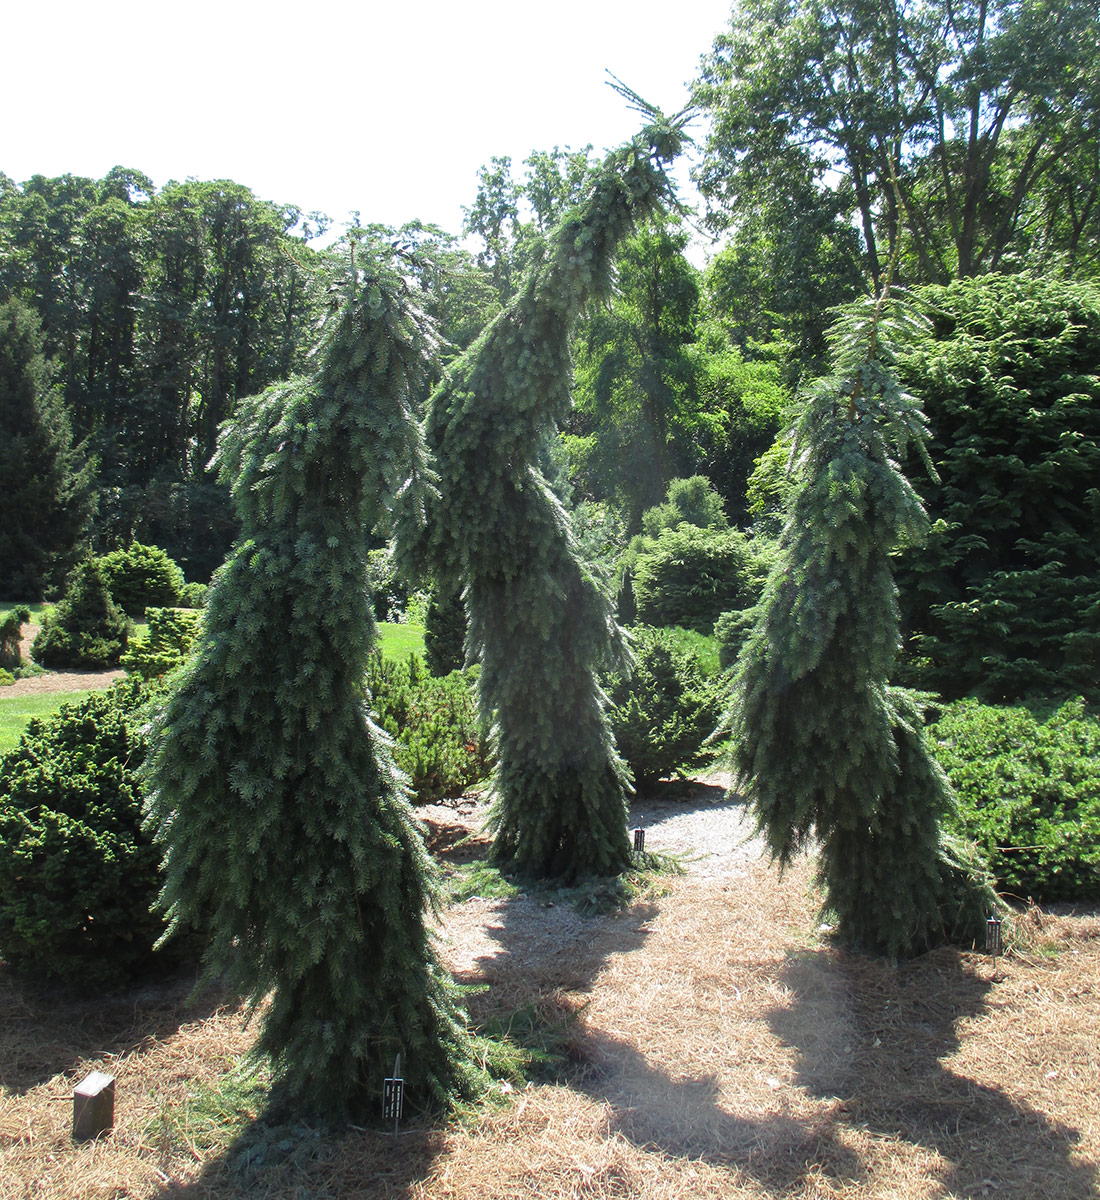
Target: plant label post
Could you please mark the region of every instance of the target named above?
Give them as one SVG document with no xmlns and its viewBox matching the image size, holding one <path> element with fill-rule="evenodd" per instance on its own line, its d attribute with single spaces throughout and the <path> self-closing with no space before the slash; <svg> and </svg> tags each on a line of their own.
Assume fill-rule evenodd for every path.
<svg viewBox="0 0 1100 1200">
<path fill-rule="evenodd" d="M 994 971 L 996 971 L 996 958 L 1003 953 L 1002 920 L 992 914 L 988 919 L 986 925 L 986 951 L 992 955 Z"/>
<path fill-rule="evenodd" d="M 95 1137 L 113 1127 L 115 1091 L 115 1077 L 94 1070 L 75 1087 L 73 1095 L 73 1124 L 72 1135 L 74 1139 L 85 1140 Z"/>
<path fill-rule="evenodd" d="M 392 1077 L 384 1079 L 383 1098 L 383 1120 L 393 1119 L 393 1132 L 396 1140 L 398 1133 L 398 1123 L 403 1113 L 404 1081 L 400 1074 L 401 1064 L 401 1056 L 399 1052 L 396 1057 Z"/>
<path fill-rule="evenodd" d="M 646 832 L 644 828 L 640 827 L 633 830 L 633 846 L 634 854 L 639 856 L 643 854 L 645 849 L 645 836 Z"/>
</svg>

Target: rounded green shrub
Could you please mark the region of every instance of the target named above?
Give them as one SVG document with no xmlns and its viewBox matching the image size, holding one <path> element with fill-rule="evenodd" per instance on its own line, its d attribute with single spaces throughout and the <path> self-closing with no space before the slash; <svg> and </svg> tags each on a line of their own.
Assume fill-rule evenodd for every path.
<svg viewBox="0 0 1100 1200">
<path fill-rule="evenodd" d="M 137 680 L 126 680 L 79 703 L 64 705 L 55 716 L 30 721 L 16 747 L 0 760 L 0 956 L 16 971 L 31 978 L 88 988 L 122 986 L 156 964 L 174 967 L 196 947 L 187 937 L 153 960 L 153 945 L 164 930 L 163 921 L 149 912 L 159 890 L 159 854 L 142 829 L 142 801 L 135 773 L 145 756 L 137 712 L 151 693 Z"/>
<path fill-rule="evenodd" d="M 128 643 L 132 624 L 110 596 L 100 562 L 91 558 L 77 565 L 68 580 L 64 597 L 46 617 L 32 645 L 32 657 L 41 665 L 53 668 L 100 669 L 117 665 Z"/>
<path fill-rule="evenodd" d="M 682 648 L 682 642 L 673 630 L 638 627 L 632 631 L 635 666 L 631 676 L 617 674 L 608 679 L 609 717 L 618 750 L 632 771 L 636 788 L 648 785 L 681 769 L 698 764 L 705 756 L 704 742 L 716 727 L 720 714 L 719 690 L 714 680 L 707 677 L 695 653 Z"/>
<path fill-rule="evenodd" d="M 1023 707 L 994 707 L 969 699 L 948 706 L 928 732 L 933 753 L 948 775 L 958 797 L 957 832 L 977 843 L 986 855 L 999 890 L 1042 901 L 1100 899 L 1100 718 L 1078 698 L 1045 715 Z"/>
<path fill-rule="evenodd" d="M 709 530 L 683 524 L 673 529 L 665 529 L 637 555 L 633 570 L 633 595 L 638 623 L 655 626 L 679 625 L 709 633 L 722 612 L 749 606 L 757 601 L 766 575 L 766 565 L 750 538 L 735 529 Z"/>
<path fill-rule="evenodd" d="M 110 552 L 101 558 L 103 573 L 113 600 L 130 616 L 141 619 L 147 606 L 172 607 L 179 605 L 185 584 L 182 570 L 160 547 L 141 544 L 135 541 L 127 547 Z"/>
</svg>

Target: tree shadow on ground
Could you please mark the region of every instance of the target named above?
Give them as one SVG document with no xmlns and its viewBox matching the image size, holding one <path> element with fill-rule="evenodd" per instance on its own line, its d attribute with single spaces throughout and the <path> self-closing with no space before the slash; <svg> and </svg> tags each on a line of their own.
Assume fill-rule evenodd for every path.
<svg viewBox="0 0 1100 1200">
<path fill-rule="evenodd" d="M 0 1085 L 17 1096 L 58 1075 L 70 1072 L 82 1061 L 135 1052 L 175 1034 L 182 1025 L 211 1015 L 224 1003 L 224 995 L 214 983 L 196 990 L 196 971 L 179 971 L 161 980 L 142 983 L 124 991 L 76 996 L 70 988 L 64 991 L 27 985 L 0 963 Z"/>
<path fill-rule="evenodd" d="M 780 978 L 793 1000 L 768 1014 L 772 1031 L 798 1053 L 795 1082 L 815 1098 L 836 1100 L 843 1124 L 935 1151 L 948 1166 L 941 1184 L 952 1195 L 969 1198 L 997 1196 L 999 1200 L 1086 1200 L 1097 1197 L 1097 1173 L 1094 1167 L 1071 1160 L 1078 1133 L 1003 1091 L 967 1077 L 943 1061 L 960 1047 L 959 1024 L 986 1011 L 991 984 L 950 949 L 942 949 L 897 969 L 885 963 L 833 950 L 808 951 L 789 960 Z"/>
</svg>

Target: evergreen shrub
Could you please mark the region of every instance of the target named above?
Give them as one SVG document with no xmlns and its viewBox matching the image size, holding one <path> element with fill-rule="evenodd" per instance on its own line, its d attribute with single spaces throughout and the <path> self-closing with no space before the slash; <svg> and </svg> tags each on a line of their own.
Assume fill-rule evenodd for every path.
<svg viewBox="0 0 1100 1200">
<path fill-rule="evenodd" d="M 639 627 L 633 630 L 634 668 L 630 677 L 617 672 L 608 679 L 609 716 L 618 751 L 633 772 L 635 787 L 645 787 L 682 769 L 695 766 L 707 755 L 703 743 L 715 729 L 721 713 L 721 697 L 716 683 L 707 676 L 696 652 L 682 648 L 682 641 L 673 630 Z"/>
<path fill-rule="evenodd" d="M 1053 278 L 986 276 L 925 290 L 933 312 L 932 328 L 913 343 L 900 364 L 905 383 L 921 395 L 933 435 L 928 448 L 937 468 L 937 479 L 918 477 L 932 526 L 925 545 L 907 547 L 900 557 L 898 577 L 903 621 L 910 642 L 898 678 L 955 700 L 969 694 L 989 703 L 1014 703 L 1026 697 L 1100 698 L 1100 375 L 1100 292 L 1095 287 Z"/>
<path fill-rule="evenodd" d="M 130 617 L 141 618 L 147 606 L 173 607 L 179 604 L 185 584 L 182 570 L 160 547 L 141 544 L 135 541 L 127 547 L 110 552 L 101 558 L 103 573 L 112 598 Z"/>
<path fill-rule="evenodd" d="M 76 566 L 68 580 L 64 597 L 44 619 L 42 627 L 32 645 L 32 656 L 41 665 L 52 668 L 101 669 L 118 665 L 122 654 L 126 649 L 132 627 L 131 622 L 111 598 L 100 562 L 89 558 Z"/>
<path fill-rule="evenodd" d="M 404 661 L 386 660 L 376 651 L 369 661 L 367 683 L 378 722 L 395 741 L 394 755 L 398 765 L 407 775 L 416 802 L 426 803 L 448 796 L 455 796 L 487 776 L 492 768 L 487 734 L 480 721 L 476 699 L 476 669 L 436 678 L 429 673 L 420 658 L 414 654 Z"/>
<path fill-rule="evenodd" d="M 736 662 L 742 647 L 748 638 L 754 626 L 757 616 L 755 608 L 745 608 L 725 612 L 720 615 L 714 625 L 714 637 L 717 642 L 719 665 L 722 670 L 730 669 Z"/>
<path fill-rule="evenodd" d="M 185 584 L 180 593 L 179 606 L 188 609 L 200 609 L 204 606 L 208 589 L 208 584 L 196 582 L 190 582 Z"/>
<path fill-rule="evenodd" d="M 443 677 L 465 666 L 465 641 L 467 630 L 467 622 L 465 606 L 458 592 L 436 587 L 431 592 L 425 624 L 425 657 L 428 668 L 432 675 Z"/>
<path fill-rule="evenodd" d="M 142 830 L 142 797 L 135 773 L 146 755 L 137 712 L 152 694 L 139 680 L 125 680 L 80 702 L 63 705 L 58 714 L 29 722 L 17 746 L 0 760 L 0 954 L 13 969 L 31 978 L 90 988 L 121 986 L 157 964 L 173 967 L 196 952 L 194 940 L 185 938 L 154 960 L 152 947 L 165 928 L 162 920 L 149 912 L 159 890 L 159 853 Z"/>
<path fill-rule="evenodd" d="M 11 671 L 18 669 L 22 663 L 20 643 L 22 623 L 30 621 L 31 611 L 27 606 L 17 606 L 9 611 L 0 621 L 0 669 Z"/>
<path fill-rule="evenodd" d="M 1044 714 L 1022 707 L 993 707 L 969 698 L 948 706 L 927 733 L 932 751 L 950 779 L 959 800 L 955 829 L 983 849 L 999 888 L 1020 898 L 1031 897 L 1039 901 L 1100 899 L 1100 718 L 1078 698 Z"/>
<path fill-rule="evenodd" d="M 132 641 L 121 659 L 121 666 L 132 674 L 137 674 L 147 679 L 162 677 L 184 661 L 198 633 L 201 616 L 200 611 L 184 608 L 147 608 L 148 635 L 145 639 Z"/>
<path fill-rule="evenodd" d="M 760 596 L 767 568 L 751 539 L 736 529 L 710 530 L 684 524 L 676 528 L 662 530 L 656 539 L 636 557 L 633 573 L 633 591 L 637 622 L 654 626 L 680 625 L 708 633 L 724 611 L 752 606 Z"/>
</svg>

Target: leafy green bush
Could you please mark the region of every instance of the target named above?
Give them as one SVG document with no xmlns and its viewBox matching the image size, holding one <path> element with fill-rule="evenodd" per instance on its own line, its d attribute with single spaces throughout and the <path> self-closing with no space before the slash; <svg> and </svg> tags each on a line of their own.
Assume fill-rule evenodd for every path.
<svg viewBox="0 0 1100 1200">
<path fill-rule="evenodd" d="M 108 691 L 98 692 L 44 720 L 32 719 L 16 747 L 0 760 L 0 955 L 22 975 L 88 987 L 120 986 L 151 966 L 152 946 L 163 931 L 163 922 L 149 911 L 159 889 L 159 854 L 142 830 L 142 804 L 135 773 L 145 755 L 137 711 L 152 693 L 138 680 L 124 680 Z M 186 939 L 155 961 L 173 966 L 195 946 Z"/>
<path fill-rule="evenodd" d="M 22 624 L 29 621 L 31 616 L 30 608 L 24 606 L 17 606 L 9 611 L 0 621 L 0 669 L 12 671 L 20 667 L 22 662 L 20 645 Z"/>
<path fill-rule="evenodd" d="M 32 657 L 45 667 L 98 669 L 117 665 L 127 645 L 131 630 L 131 623 L 109 594 L 99 560 L 89 559 L 77 565 L 68 579 L 65 596 L 44 619 L 42 627 L 32 645 Z"/>
<path fill-rule="evenodd" d="M 201 616 L 199 611 L 186 608 L 151 608 L 146 609 L 148 634 L 145 639 L 131 641 L 127 650 L 121 659 L 121 665 L 129 672 L 149 679 L 162 677 L 184 661 L 198 633 Z"/>
<path fill-rule="evenodd" d="M 753 605 L 760 595 L 768 566 L 750 538 L 735 529 L 707 530 L 685 524 L 664 531 L 636 556 L 633 575 L 633 592 L 638 622 L 654 626 L 679 625 L 709 633 L 721 612 Z"/>
<path fill-rule="evenodd" d="M 729 523 L 724 511 L 722 499 L 707 477 L 699 475 L 686 478 L 673 479 L 669 484 L 666 501 L 645 511 L 642 516 L 642 525 L 645 535 L 656 538 L 664 529 L 673 529 L 684 523 L 703 529 L 726 529 Z"/>
<path fill-rule="evenodd" d="M 107 586 L 113 600 L 130 616 L 140 618 L 148 606 L 172 607 L 179 604 L 184 585 L 184 576 L 178 565 L 160 547 L 147 545 L 134 541 L 130 546 L 107 553 L 100 559 Z"/>
<path fill-rule="evenodd" d="M 380 724 L 395 741 L 395 759 L 409 777 L 415 801 L 425 803 L 439 798 L 461 794 L 463 790 L 487 776 L 491 768 L 487 736 L 480 723 L 473 687 L 476 671 L 454 672 L 440 679 L 430 675 L 418 655 L 402 661 L 385 660 L 377 651 L 370 659 L 367 680 L 375 713 Z"/>
<path fill-rule="evenodd" d="M 719 691 L 715 681 L 708 679 L 695 652 L 681 648 L 676 631 L 641 627 L 632 631 L 636 663 L 632 676 L 611 675 L 607 688 L 611 704 L 609 715 L 618 750 L 630 767 L 637 787 L 645 786 L 701 761 L 705 757 L 704 740 L 715 730 L 720 714 Z"/>
<path fill-rule="evenodd" d="M 928 732 L 935 757 L 948 774 L 960 800 L 957 831 L 978 844 L 986 854 L 1000 890 L 1045 901 L 1100 898 L 1100 720 L 1080 699 L 1066 703 L 1045 718 L 1024 707 L 991 707 L 970 698 L 948 706 Z"/>
</svg>

